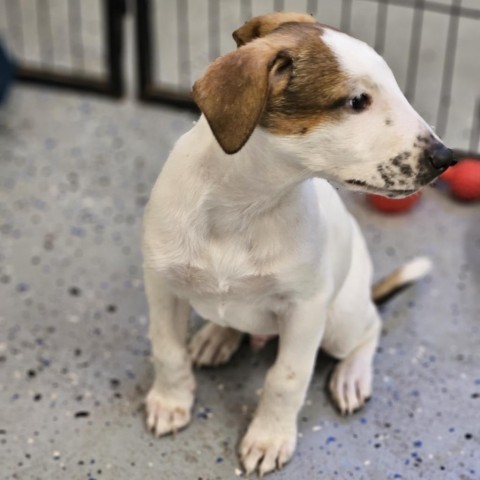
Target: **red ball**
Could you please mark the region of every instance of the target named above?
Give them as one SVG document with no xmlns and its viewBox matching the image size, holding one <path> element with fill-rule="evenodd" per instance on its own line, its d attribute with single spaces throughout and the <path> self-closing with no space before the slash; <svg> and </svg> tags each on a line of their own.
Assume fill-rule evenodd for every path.
<svg viewBox="0 0 480 480">
<path fill-rule="evenodd" d="M 452 194 L 457 198 L 464 201 L 471 201 L 480 199 L 480 162 L 472 159 L 467 159 L 462 161 L 453 168 L 453 175 L 447 180 L 450 184 Z"/>
<path fill-rule="evenodd" d="M 445 172 L 440 175 L 440 178 L 445 181 L 448 182 L 456 175 L 455 172 L 455 166 L 451 167 L 449 167 Z"/>
<path fill-rule="evenodd" d="M 407 197 L 399 199 L 394 199 L 372 194 L 367 194 L 367 198 L 371 205 L 377 209 L 383 212 L 388 213 L 400 213 L 405 212 L 409 210 L 420 200 L 421 195 L 420 191 Z"/>
</svg>

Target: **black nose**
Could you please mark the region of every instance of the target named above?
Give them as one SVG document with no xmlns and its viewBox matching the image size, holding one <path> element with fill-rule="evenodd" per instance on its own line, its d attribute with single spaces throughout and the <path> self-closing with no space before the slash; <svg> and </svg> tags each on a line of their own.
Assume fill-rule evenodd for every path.
<svg viewBox="0 0 480 480">
<path fill-rule="evenodd" d="M 442 170 L 454 165 L 457 163 L 455 156 L 453 151 L 441 143 L 436 143 L 431 146 L 427 152 L 428 158 L 431 164 L 435 169 Z"/>
</svg>

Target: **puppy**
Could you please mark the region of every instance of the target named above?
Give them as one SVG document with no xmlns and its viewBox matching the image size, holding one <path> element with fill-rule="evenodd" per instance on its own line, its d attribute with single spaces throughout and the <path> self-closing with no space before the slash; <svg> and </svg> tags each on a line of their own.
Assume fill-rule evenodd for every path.
<svg viewBox="0 0 480 480">
<path fill-rule="evenodd" d="M 319 347 L 339 360 L 328 386 L 340 411 L 348 414 L 361 407 L 372 391 L 372 361 L 379 337 L 380 321 L 371 290 L 372 268 L 368 250 L 357 223 L 346 210 L 330 181 L 354 190 L 398 197 L 409 195 L 431 182 L 455 161 L 452 153 L 406 101 L 385 61 L 367 45 L 343 33 L 320 24 L 306 14 L 277 13 L 252 19 L 232 34 L 240 48 L 215 60 L 193 87 L 193 97 L 203 114 L 196 125 L 178 140 L 155 185 L 145 212 L 143 246 L 145 283 L 150 313 L 150 331 L 156 380 L 146 398 L 147 426 L 158 436 L 177 431 L 189 424 L 195 391 L 192 363 L 214 365 L 226 362 L 238 347 L 244 331 L 254 335 L 279 335 L 279 351 L 275 362 L 268 372 L 258 408 L 240 446 L 241 462 L 248 473 L 257 470 L 262 475 L 284 465 L 293 455 L 297 438 L 297 416 L 305 397 Z M 377 287 L 376 297 L 387 296 L 393 290 L 426 273 L 428 262 L 418 259 Z M 208 322 L 186 347 L 187 326 L 192 306 Z"/>
</svg>

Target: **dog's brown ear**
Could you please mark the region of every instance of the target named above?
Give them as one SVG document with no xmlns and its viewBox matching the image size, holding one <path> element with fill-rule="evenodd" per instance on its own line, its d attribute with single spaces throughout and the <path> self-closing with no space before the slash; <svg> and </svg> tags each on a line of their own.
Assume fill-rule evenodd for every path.
<svg viewBox="0 0 480 480">
<path fill-rule="evenodd" d="M 307 23 L 317 23 L 315 19 L 310 15 L 302 13 L 280 12 L 255 17 L 248 21 L 241 27 L 234 31 L 232 35 L 238 47 L 246 44 L 255 39 L 267 35 L 284 23 L 298 22 Z"/>
<path fill-rule="evenodd" d="M 256 42 L 218 58 L 207 69 L 203 76 L 194 84 L 192 94 L 195 101 L 205 116 L 216 139 L 224 151 L 228 154 L 236 153 L 244 146 L 261 118 L 270 91 L 275 91 L 285 86 L 291 69 L 292 59 L 286 51 L 281 51 L 265 42 Z"/>
</svg>

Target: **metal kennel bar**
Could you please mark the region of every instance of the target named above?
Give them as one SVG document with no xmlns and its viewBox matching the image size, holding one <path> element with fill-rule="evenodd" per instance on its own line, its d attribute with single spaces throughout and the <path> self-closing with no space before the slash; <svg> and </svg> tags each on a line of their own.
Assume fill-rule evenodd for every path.
<svg viewBox="0 0 480 480">
<path fill-rule="evenodd" d="M 34 65 L 24 58 L 25 44 L 22 9 L 21 3 L 16 0 L 5 0 L 5 13 L 7 28 L 7 41 L 9 34 L 16 37 L 17 52 L 13 52 L 16 65 L 16 77 L 21 81 L 50 86 L 72 89 L 116 97 L 122 96 L 124 90 L 122 68 L 123 35 L 122 28 L 123 20 L 126 10 L 125 0 L 100 0 L 104 19 L 103 34 L 103 64 L 104 73 L 96 74 L 85 70 L 84 51 L 81 40 L 81 21 L 80 8 L 81 0 L 66 0 L 68 16 L 65 20 L 68 24 L 69 30 L 68 42 L 73 64 L 73 69 L 55 68 L 54 47 L 51 19 L 51 5 L 49 0 L 36 0 L 36 26 L 38 33 L 38 45 L 40 53 L 40 60 Z"/>
<path fill-rule="evenodd" d="M 140 100 L 148 102 L 155 102 L 195 111 L 199 110 L 191 98 L 189 92 L 179 92 L 156 85 L 153 76 L 153 54 L 152 49 L 154 49 L 152 31 L 152 8 L 150 0 L 136 0 L 136 28 L 137 48 L 138 96 Z M 186 19 L 186 13 L 185 9 L 188 4 L 186 0 L 182 0 L 177 3 L 177 12 Z M 182 55 L 188 58 L 188 54 L 184 49 Z M 188 48 L 188 43 L 179 41 L 179 43 L 184 43 Z M 182 44 L 179 49 L 185 48 Z M 185 71 L 182 71 L 182 75 L 185 75 Z"/>
<path fill-rule="evenodd" d="M 437 0 L 340 0 L 340 11 L 338 26 L 342 30 L 350 34 L 355 17 L 354 8 L 361 4 L 376 4 L 376 12 L 371 21 L 374 25 L 372 45 L 382 55 L 388 42 L 390 12 L 393 7 L 409 10 L 412 14 L 408 32 L 409 40 L 405 56 L 409 58 L 405 66 L 405 81 L 404 90 L 407 97 L 414 104 L 418 99 L 419 71 L 421 64 L 420 52 L 424 41 L 424 28 L 427 15 L 438 14 L 447 21 L 445 45 L 442 37 L 439 41 L 439 49 L 446 49 L 439 77 L 440 89 L 437 106 L 433 115 L 436 125 L 436 130 L 441 137 L 448 132 L 452 122 L 452 86 L 456 72 L 460 23 L 464 19 L 478 21 L 478 29 L 480 33 L 480 9 L 465 5 L 461 0 L 452 0 L 448 3 Z M 192 73 L 198 74 L 191 65 L 191 39 L 189 25 L 189 10 L 197 0 L 180 0 L 176 1 L 178 38 L 176 40 L 178 56 L 176 82 L 164 82 L 158 63 L 168 45 L 158 45 L 153 35 L 158 27 L 154 23 L 159 17 L 153 14 L 154 8 L 161 10 L 169 0 L 136 0 L 136 26 L 138 73 L 138 95 L 141 100 L 148 102 L 157 102 L 197 111 L 196 107 L 190 96 L 189 90 L 194 80 Z M 208 47 L 208 59 L 205 63 L 204 67 L 221 53 L 220 44 L 220 31 L 222 9 L 226 8 L 226 3 L 216 0 L 202 0 L 207 12 L 205 28 L 207 37 L 204 44 Z M 480 90 L 473 105 L 472 123 L 469 128 L 467 145 L 463 150 L 474 154 L 480 151 Z M 252 0 L 239 0 L 237 3 L 241 18 L 239 22 L 244 21 L 253 15 L 257 6 Z M 321 7 L 322 0 L 305 0 L 303 10 L 313 14 L 324 12 L 326 3 Z M 284 0 L 272 0 L 274 10 L 283 10 L 286 4 Z M 195 18 L 195 22 L 201 22 Z"/>
</svg>

